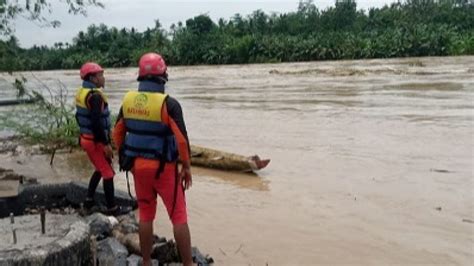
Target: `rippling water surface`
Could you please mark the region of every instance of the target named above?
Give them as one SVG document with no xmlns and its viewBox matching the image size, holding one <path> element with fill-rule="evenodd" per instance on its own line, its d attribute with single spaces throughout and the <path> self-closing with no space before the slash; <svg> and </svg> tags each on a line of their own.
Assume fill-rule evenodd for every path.
<svg viewBox="0 0 474 266">
<path fill-rule="evenodd" d="M 218 265 L 280 265 L 350 264 L 361 265 L 411 264 L 470 265 L 474 263 L 474 224 L 470 223 L 474 218 L 473 155 L 474 57 L 448 57 L 444 58 L 416 58 L 381 60 L 220 66 L 172 67 L 167 91 L 182 103 L 191 141 L 198 144 L 247 155 L 256 154 L 273 159 L 268 168 L 252 176 L 194 168 L 194 187 L 187 194 L 193 244 L 214 257 Z M 135 68 L 106 70 L 107 90 L 113 109 L 117 113 L 122 96 L 129 89 L 136 88 Z M 77 71 L 44 71 L 24 74 L 29 78 L 28 86 L 37 86 L 39 80 L 50 86 L 57 86 L 59 79 L 72 94 L 79 84 Z M 86 177 L 89 173 L 87 162 L 80 162 L 81 155 L 71 155 L 62 164 L 60 173 L 71 172 Z M 156 226 L 160 233 L 170 237 L 172 233 L 163 209 L 159 208 Z M 0 97 L 10 97 L 12 92 L 6 89 L 12 78 L 4 73 L 0 77 Z M 117 179 L 120 187 L 126 188 L 121 174 Z"/>
</svg>

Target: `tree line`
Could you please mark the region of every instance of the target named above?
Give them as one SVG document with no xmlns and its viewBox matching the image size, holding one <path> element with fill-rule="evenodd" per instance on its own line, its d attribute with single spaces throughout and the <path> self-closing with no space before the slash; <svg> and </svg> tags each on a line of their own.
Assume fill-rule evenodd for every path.
<svg viewBox="0 0 474 266">
<path fill-rule="evenodd" d="M 206 15 L 200 15 L 172 25 L 169 30 L 164 30 L 158 19 L 152 27 L 140 32 L 133 28 L 125 28 L 119 29 L 101 24 L 89 26 L 87 30 L 79 32 L 71 42 L 57 42 L 52 47 L 44 46 L 36 46 L 26 49 L 19 46 L 18 41 L 13 35 L 0 43 L 0 71 L 64 69 L 75 69 L 88 60 L 96 61 L 106 67 L 121 67 L 136 66 L 139 57 L 145 52 L 154 51 L 161 53 L 170 65 L 223 64 L 234 64 L 349 59 L 380 58 L 422 56 L 474 55 L 474 0 L 411 0 L 399 1 L 383 7 L 364 10 L 357 9 L 356 0 L 337 0 L 333 6 L 322 10 L 317 7 L 312 0 L 301 0 L 295 12 L 279 14 L 274 13 L 270 14 L 257 10 L 247 16 L 236 14 L 229 19 L 220 19 L 216 22 Z"/>
</svg>

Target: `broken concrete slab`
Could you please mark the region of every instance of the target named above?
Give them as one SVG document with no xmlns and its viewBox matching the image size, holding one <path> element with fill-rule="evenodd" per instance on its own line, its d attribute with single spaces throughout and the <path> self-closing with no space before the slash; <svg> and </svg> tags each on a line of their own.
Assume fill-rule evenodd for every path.
<svg viewBox="0 0 474 266">
<path fill-rule="evenodd" d="M 46 214 L 46 221 L 45 234 L 41 234 L 41 226 L 39 215 L 28 215 L 15 217 L 15 224 L 10 224 L 10 218 L 5 218 L 0 220 L 0 265 L 90 265 L 92 262 L 92 255 L 89 237 L 89 228 L 86 223 L 80 220 L 77 216 L 71 215 L 60 215 Z M 14 244 L 11 232 L 15 228 L 17 242 Z"/>
</svg>

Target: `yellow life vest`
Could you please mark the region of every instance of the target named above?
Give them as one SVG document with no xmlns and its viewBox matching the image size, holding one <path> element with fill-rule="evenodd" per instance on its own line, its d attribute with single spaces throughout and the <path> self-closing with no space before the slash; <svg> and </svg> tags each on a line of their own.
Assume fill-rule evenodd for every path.
<svg viewBox="0 0 474 266">
<path fill-rule="evenodd" d="M 108 106 L 107 99 L 105 95 L 101 89 L 80 88 L 77 92 L 75 97 L 76 111 L 76 120 L 79 126 L 81 134 L 92 134 L 92 128 L 91 113 L 88 106 L 87 101 L 90 93 L 99 93 L 104 101 L 104 106 L 101 111 L 101 117 L 100 122 L 107 136 L 109 135 L 111 125 L 110 118 L 110 112 Z"/>
<path fill-rule="evenodd" d="M 93 92 L 94 93 L 99 93 L 101 96 L 104 102 L 104 103 L 108 103 L 108 100 L 102 89 L 78 88 L 75 99 L 75 105 L 84 108 L 88 108 L 87 105 L 87 98 L 89 94 L 89 93 Z"/>
<path fill-rule="evenodd" d="M 129 157 L 142 157 L 152 159 L 156 159 L 165 162 L 172 162 L 176 160 L 178 156 L 178 152 L 175 138 L 169 126 L 162 121 L 162 109 L 168 95 L 157 92 L 131 91 L 124 96 L 122 107 L 122 112 L 127 132 L 124 144 L 124 154 Z"/>
<path fill-rule="evenodd" d="M 146 121 L 150 121 L 161 122 L 161 112 L 163 104 L 167 96 L 166 94 L 149 92 L 130 91 L 124 96 L 123 103 L 123 107 L 122 111 L 125 119 L 133 119 Z"/>
</svg>

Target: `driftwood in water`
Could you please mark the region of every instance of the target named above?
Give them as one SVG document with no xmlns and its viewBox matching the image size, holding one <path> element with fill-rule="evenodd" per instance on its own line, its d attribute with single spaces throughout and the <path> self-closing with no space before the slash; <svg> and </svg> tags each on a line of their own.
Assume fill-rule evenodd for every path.
<svg viewBox="0 0 474 266">
<path fill-rule="evenodd" d="M 270 160 L 261 160 L 257 155 L 248 157 L 240 155 L 216 150 L 194 145 L 191 145 L 191 162 L 193 165 L 222 170 L 230 171 L 249 172 L 258 170 L 263 168 L 267 166 Z"/>
<path fill-rule="evenodd" d="M 35 101 L 35 99 L 3 99 L 5 100 L 0 100 L 0 106 L 18 105 L 23 104 L 27 104 L 34 103 Z"/>
</svg>

